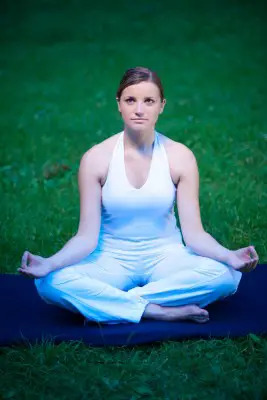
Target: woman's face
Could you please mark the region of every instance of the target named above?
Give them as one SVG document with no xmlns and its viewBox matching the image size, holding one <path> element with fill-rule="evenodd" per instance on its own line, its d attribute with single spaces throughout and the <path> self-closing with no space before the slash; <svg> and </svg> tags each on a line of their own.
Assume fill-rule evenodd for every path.
<svg viewBox="0 0 267 400">
<path fill-rule="evenodd" d="M 118 104 L 118 109 L 123 119 L 126 126 L 133 130 L 149 130 L 154 129 L 158 116 L 163 110 L 166 103 L 165 98 L 162 103 L 161 101 L 159 88 L 152 82 L 145 81 L 127 87 L 122 91 L 120 101 L 117 100 Z"/>
</svg>

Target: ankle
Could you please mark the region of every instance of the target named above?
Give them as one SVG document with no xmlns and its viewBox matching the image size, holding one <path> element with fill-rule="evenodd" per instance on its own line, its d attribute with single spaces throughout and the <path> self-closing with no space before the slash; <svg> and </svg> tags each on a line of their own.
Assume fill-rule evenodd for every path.
<svg viewBox="0 0 267 400">
<path fill-rule="evenodd" d="M 156 319 L 163 319 L 166 313 L 164 311 L 164 307 L 161 306 L 156 304 L 150 303 L 146 306 L 146 307 L 142 316 L 143 318 Z"/>
</svg>

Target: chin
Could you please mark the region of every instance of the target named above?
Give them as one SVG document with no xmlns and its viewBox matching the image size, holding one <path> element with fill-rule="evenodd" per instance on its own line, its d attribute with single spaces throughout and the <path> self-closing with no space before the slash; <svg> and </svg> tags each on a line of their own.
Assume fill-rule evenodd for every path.
<svg viewBox="0 0 267 400">
<path fill-rule="evenodd" d="M 144 129 L 146 130 L 150 128 L 147 124 L 143 122 L 144 123 L 139 123 L 132 121 L 131 120 L 131 124 L 127 125 L 130 127 L 135 130 L 144 130 Z"/>
</svg>

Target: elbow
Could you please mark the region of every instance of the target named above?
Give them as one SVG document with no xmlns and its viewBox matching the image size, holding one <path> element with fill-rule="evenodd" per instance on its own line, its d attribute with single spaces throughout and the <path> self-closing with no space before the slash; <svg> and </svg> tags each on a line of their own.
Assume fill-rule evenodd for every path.
<svg viewBox="0 0 267 400">
<path fill-rule="evenodd" d="M 192 233 L 183 235 L 183 238 L 186 246 L 192 248 L 190 247 L 194 247 L 195 244 L 201 242 L 203 238 L 207 233 L 205 230 L 198 230 L 200 231 L 195 231 Z"/>
<path fill-rule="evenodd" d="M 87 235 L 81 234 L 78 234 L 78 233 L 73 237 L 76 238 L 80 241 L 82 241 L 88 250 L 88 252 L 93 252 L 96 248 L 98 244 L 98 240 L 93 239 L 95 238 L 91 238 Z"/>
</svg>

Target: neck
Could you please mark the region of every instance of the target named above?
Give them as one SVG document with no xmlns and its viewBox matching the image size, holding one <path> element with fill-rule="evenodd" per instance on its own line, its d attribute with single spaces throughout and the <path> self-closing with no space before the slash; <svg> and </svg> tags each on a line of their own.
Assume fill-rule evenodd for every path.
<svg viewBox="0 0 267 400">
<path fill-rule="evenodd" d="M 139 152 L 146 153 L 150 153 L 152 150 L 152 146 L 154 142 L 155 138 L 155 128 L 151 131 L 138 131 L 134 130 L 134 131 L 130 129 L 125 126 L 124 129 L 124 148 L 127 149 L 135 150 Z"/>
</svg>

